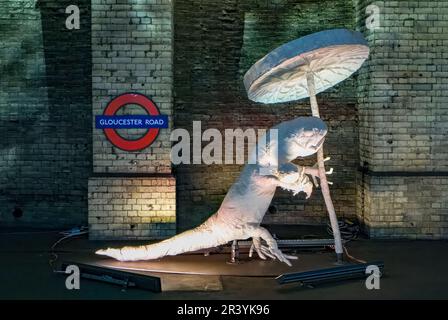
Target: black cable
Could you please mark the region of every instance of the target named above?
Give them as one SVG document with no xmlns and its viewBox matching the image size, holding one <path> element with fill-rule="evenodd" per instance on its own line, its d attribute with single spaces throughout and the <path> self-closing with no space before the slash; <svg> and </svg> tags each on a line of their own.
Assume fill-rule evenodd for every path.
<svg viewBox="0 0 448 320">
<path fill-rule="evenodd" d="M 360 228 L 358 224 L 351 221 L 347 219 L 343 219 L 343 220 L 338 221 L 339 228 L 341 236 L 341 238 L 347 242 L 349 241 L 356 240 L 358 237 L 360 230 Z M 349 253 L 347 248 L 344 244 L 343 248 L 346 256 L 351 260 L 358 263 L 366 263 L 364 260 L 356 258 Z M 333 231 L 330 223 L 328 223 L 327 226 L 327 232 L 331 235 L 333 236 Z M 334 246 L 328 246 L 333 249 L 334 249 Z"/>
<path fill-rule="evenodd" d="M 55 250 L 56 246 L 63 241 L 67 239 L 82 235 L 89 233 L 88 232 L 87 228 L 80 228 L 78 232 L 74 229 L 67 231 L 59 232 L 64 236 L 59 239 L 51 246 L 50 251 L 50 255 L 49 264 L 52 269 L 54 273 L 65 273 L 64 271 L 60 271 L 55 268 L 54 264 L 57 260 L 58 259 L 58 255 Z"/>
<path fill-rule="evenodd" d="M 360 228 L 358 224 L 351 221 L 347 219 L 343 219 L 345 220 L 340 220 L 338 223 L 341 236 L 341 238 L 348 241 L 355 240 L 357 239 L 360 231 Z M 333 231 L 331 226 L 328 222 L 327 227 L 327 232 L 331 235 L 333 235 Z"/>
</svg>

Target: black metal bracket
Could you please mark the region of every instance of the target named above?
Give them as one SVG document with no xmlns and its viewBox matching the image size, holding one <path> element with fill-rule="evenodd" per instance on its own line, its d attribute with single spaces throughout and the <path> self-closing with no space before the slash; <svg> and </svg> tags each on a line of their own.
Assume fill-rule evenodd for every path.
<svg viewBox="0 0 448 320">
<path fill-rule="evenodd" d="M 108 268 L 72 262 L 62 262 L 61 266 L 61 270 L 65 270 L 68 265 L 76 265 L 79 269 L 81 278 L 93 280 L 122 286 L 122 290 L 126 290 L 127 288 L 134 287 L 144 289 L 155 292 L 161 292 L 161 282 L 159 277 L 147 275 L 131 273 L 119 270 L 111 269 Z"/>
<path fill-rule="evenodd" d="M 280 284 L 285 284 L 298 282 L 309 287 L 312 287 L 318 284 L 329 282 L 354 279 L 365 278 L 369 275 L 366 271 L 367 267 L 372 266 L 377 266 L 380 272 L 379 277 L 384 273 L 384 263 L 381 261 L 376 261 L 362 264 L 350 264 L 331 268 L 295 273 L 290 273 L 281 275 L 275 279 Z"/>
</svg>

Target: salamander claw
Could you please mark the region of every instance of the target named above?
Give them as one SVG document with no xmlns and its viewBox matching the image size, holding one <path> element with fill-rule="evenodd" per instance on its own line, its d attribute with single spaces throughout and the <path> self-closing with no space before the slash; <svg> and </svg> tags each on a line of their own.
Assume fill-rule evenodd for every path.
<svg viewBox="0 0 448 320">
<path fill-rule="evenodd" d="M 253 242 L 250 249 L 249 253 L 249 257 L 252 257 L 254 248 L 260 258 L 263 260 L 266 260 L 266 256 L 263 254 L 262 250 L 261 246 L 262 247 L 261 243 L 260 238 L 253 238 Z"/>
</svg>

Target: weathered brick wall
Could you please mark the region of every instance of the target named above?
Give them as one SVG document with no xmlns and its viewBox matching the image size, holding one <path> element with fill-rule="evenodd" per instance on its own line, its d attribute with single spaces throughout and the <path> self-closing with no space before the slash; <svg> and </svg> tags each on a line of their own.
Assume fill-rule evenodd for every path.
<svg viewBox="0 0 448 320">
<path fill-rule="evenodd" d="M 247 101 L 241 77 L 253 63 L 278 45 L 312 32 L 338 27 L 359 28 L 369 41 L 371 56 L 357 76 L 353 77 L 318 97 L 323 119 L 331 126 L 325 152 L 333 157 L 329 165 L 334 167 L 332 192 L 338 216 L 359 216 L 371 236 L 379 237 L 446 238 L 448 233 L 447 119 L 446 48 L 448 41 L 448 1 L 284 1 L 246 0 L 174 1 L 175 42 L 173 42 L 173 3 L 167 0 L 124 1 L 120 0 L 95 0 L 91 27 L 90 1 L 80 0 L 75 3 L 81 8 L 81 30 L 65 29 L 65 9 L 72 1 L 7 0 L 0 2 L 0 220 L 2 224 L 60 227 L 86 223 L 88 178 L 94 168 L 88 195 L 91 202 L 90 226 L 99 238 L 139 238 L 162 237 L 174 233 L 174 186 L 170 171 L 168 130 L 163 131 L 151 148 L 140 153 L 126 153 L 112 147 L 100 130 L 92 129 L 92 115 L 101 114 L 110 99 L 126 91 L 140 92 L 150 96 L 164 113 L 174 117 L 174 126 L 191 129 L 192 120 L 202 120 L 202 128 L 266 128 L 285 120 L 310 114 L 308 101 L 279 105 L 264 106 Z M 198 224 L 215 211 L 241 170 L 240 165 L 181 165 L 176 167 L 178 229 L 184 229 Z M 308 200 L 279 191 L 273 203 L 279 212 L 265 216 L 268 223 L 321 223 L 327 219 L 320 190 Z M 381 27 L 373 32 L 365 28 L 365 7 L 372 3 L 379 5 Z M 119 131 L 124 136 L 139 136 L 141 131 Z M 123 113 L 141 112 L 136 106 L 127 106 Z M 165 194 L 164 203 L 156 202 L 160 194 Z M 155 207 L 149 212 L 147 205 L 160 205 L 168 208 Z M 173 108 L 172 84 L 176 95 Z M 356 174 L 358 164 L 364 169 Z M 142 175 L 162 174 L 154 177 Z"/>
<path fill-rule="evenodd" d="M 92 0 L 92 36 L 93 68 L 92 72 L 93 114 L 98 115 L 102 114 L 108 103 L 118 95 L 128 92 L 135 92 L 144 94 L 154 101 L 162 114 L 172 116 L 172 3 L 168 0 L 161 1 L 151 0 L 140 1 L 104 0 Z M 150 147 L 141 152 L 129 152 L 118 149 L 108 142 L 102 130 L 94 130 L 93 137 L 93 172 L 103 172 L 166 173 L 171 173 L 169 130 L 161 130 L 157 139 Z M 138 138 L 143 133 L 133 129 L 126 130 L 120 129 L 119 134 L 130 139 Z M 142 108 L 137 106 L 129 105 L 119 111 L 123 114 L 142 113 Z"/>
<path fill-rule="evenodd" d="M 385 176 L 365 175 L 362 185 L 364 194 L 358 201 L 364 202 L 359 207 L 365 209 L 359 212 L 360 218 L 364 221 L 370 236 L 374 238 L 400 238 L 423 239 L 442 239 L 447 237 L 448 231 L 447 215 L 448 207 L 447 201 L 448 193 L 448 178 L 439 176 Z"/>
<path fill-rule="evenodd" d="M 147 238 L 156 239 L 165 238 L 176 232 L 176 216 L 175 179 L 171 177 L 146 178 L 94 178 L 89 180 L 89 211 L 90 239 L 138 239 Z"/>
<path fill-rule="evenodd" d="M 81 26 L 80 30 L 67 30 L 65 26 L 65 8 L 73 2 L 66 0 L 48 0 L 44 1 L 28 0 L 2 0 L 0 4 L 0 225 L 44 227 L 64 227 L 87 223 L 87 180 L 91 170 L 91 104 L 90 1 L 84 0 L 75 1 L 80 8 Z"/>
<path fill-rule="evenodd" d="M 280 122 L 299 116 L 309 116 L 311 112 L 308 100 L 280 105 L 263 105 L 250 102 L 244 89 L 242 78 L 247 69 L 260 58 L 281 44 L 305 35 L 325 29 L 344 27 L 355 29 L 353 1 L 260 1 L 214 0 L 206 1 L 176 0 L 174 16 L 175 29 L 174 72 L 175 103 L 174 107 L 175 127 L 191 129 L 192 121 L 202 121 L 202 129 L 217 128 L 222 132 L 226 128 L 267 128 Z M 329 179 L 334 182 L 332 192 L 338 216 L 355 216 L 355 174 L 358 163 L 357 142 L 357 119 L 355 82 L 353 78 L 318 96 L 322 116 L 330 128 L 325 152 L 333 157 L 329 164 L 335 168 L 335 174 Z M 240 165 L 178 165 L 176 169 L 178 205 L 178 229 L 185 229 L 198 224 L 217 210 L 228 189 L 242 170 Z M 292 197 L 290 193 L 278 191 L 273 203 L 277 208 L 277 214 L 266 214 L 265 223 L 321 223 L 326 221 L 327 216 L 320 190 L 316 190 L 310 200 L 305 200 L 303 195 Z"/>
<path fill-rule="evenodd" d="M 448 160 L 447 124 L 448 114 L 446 105 L 448 85 L 446 79 L 448 72 L 446 47 L 448 43 L 448 1 L 357 1 L 358 26 L 368 40 L 372 55 L 359 74 L 359 111 L 360 159 L 363 172 L 359 174 L 358 215 L 363 220 L 371 236 L 437 238 L 448 236 L 448 203 L 446 199 L 448 180 L 447 176 Z M 372 3 L 378 6 L 380 11 L 380 29 L 368 30 L 365 26 L 365 7 Z"/>
<path fill-rule="evenodd" d="M 92 0 L 92 81 L 93 115 L 101 115 L 111 99 L 128 92 L 134 92 L 146 95 L 154 101 L 161 113 L 169 116 L 171 124 L 172 108 L 172 4 L 170 0 Z M 175 204 L 175 181 L 171 173 L 169 129 L 161 129 L 157 138 L 151 145 L 143 150 L 132 152 L 124 151 L 112 145 L 107 139 L 103 131 L 93 128 L 93 175 L 89 182 L 89 238 L 94 239 L 142 239 L 167 237 L 174 234 L 176 217 Z M 128 139 L 135 139 L 141 137 L 145 130 L 121 129 L 117 133 Z M 144 114 L 144 110 L 138 105 L 127 105 L 117 114 Z"/>
</svg>

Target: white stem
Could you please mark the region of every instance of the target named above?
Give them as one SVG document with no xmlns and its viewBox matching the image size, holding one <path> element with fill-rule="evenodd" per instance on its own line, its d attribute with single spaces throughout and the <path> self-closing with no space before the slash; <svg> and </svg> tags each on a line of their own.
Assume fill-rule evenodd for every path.
<svg viewBox="0 0 448 320">
<path fill-rule="evenodd" d="M 327 209 L 329 216 L 334 237 L 335 243 L 335 251 L 339 258 L 337 259 L 342 258 L 343 250 L 340 232 L 337 218 L 332 200 L 328 183 L 326 175 L 326 171 L 324 163 L 323 146 L 319 149 L 317 153 L 317 158 L 319 174 L 321 189 Z M 307 81 L 308 91 L 310 98 L 312 113 L 313 117 L 320 117 L 319 112 L 319 108 L 317 103 L 315 87 L 314 77 L 311 71 L 307 75 Z"/>
<path fill-rule="evenodd" d="M 320 119 L 319 108 L 317 102 L 315 87 L 314 77 L 312 73 L 313 72 L 308 72 L 306 76 L 307 80 L 308 93 L 309 93 L 312 115 L 315 117 L 319 117 Z"/>
</svg>

